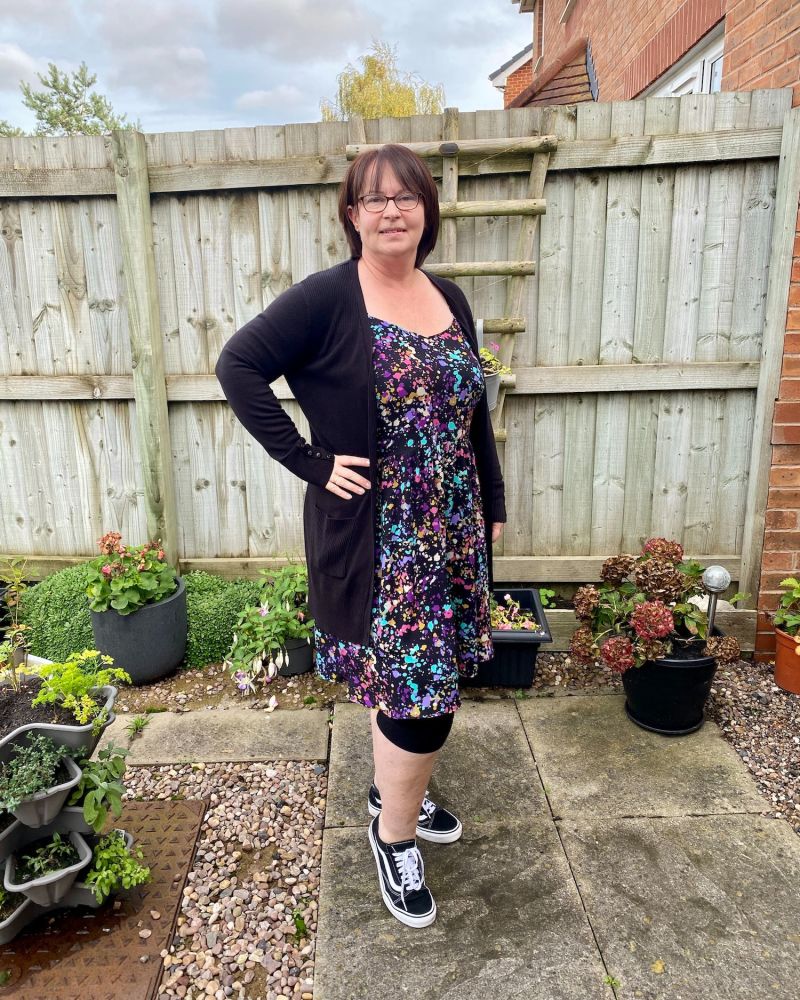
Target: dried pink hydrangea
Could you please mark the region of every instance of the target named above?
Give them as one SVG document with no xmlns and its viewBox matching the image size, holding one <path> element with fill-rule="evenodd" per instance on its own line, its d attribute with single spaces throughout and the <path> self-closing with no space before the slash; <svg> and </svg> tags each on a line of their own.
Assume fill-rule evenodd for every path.
<svg viewBox="0 0 800 1000">
<path fill-rule="evenodd" d="M 640 638 L 644 640 L 658 639 L 666 637 L 674 628 L 674 619 L 671 611 L 661 600 L 643 602 L 636 607 L 630 616 L 630 623 Z"/>
<path fill-rule="evenodd" d="M 635 665 L 635 658 L 631 641 L 627 636 L 613 636 L 605 641 L 601 648 L 601 658 L 613 671 L 622 673 Z"/>
</svg>

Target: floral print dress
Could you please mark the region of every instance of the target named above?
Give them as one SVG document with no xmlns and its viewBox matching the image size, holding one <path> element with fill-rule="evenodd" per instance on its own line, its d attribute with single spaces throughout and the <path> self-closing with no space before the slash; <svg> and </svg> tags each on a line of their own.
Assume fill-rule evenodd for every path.
<svg viewBox="0 0 800 1000">
<path fill-rule="evenodd" d="M 475 677 L 481 662 L 493 658 L 489 606 L 488 565 L 478 475 L 469 435 L 471 416 L 485 385 L 481 367 L 456 319 L 438 335 L 425 336 L 371 316 L 378 415 L 375 572 L 369 645 L 346 642 L 315 627 L 315 666 L 322 679 L 347 683 L 349 700 L 381 710 L 393 718 L 424 718 L 450 713 L 460 707 L 458 676 Z"/>
</svg>

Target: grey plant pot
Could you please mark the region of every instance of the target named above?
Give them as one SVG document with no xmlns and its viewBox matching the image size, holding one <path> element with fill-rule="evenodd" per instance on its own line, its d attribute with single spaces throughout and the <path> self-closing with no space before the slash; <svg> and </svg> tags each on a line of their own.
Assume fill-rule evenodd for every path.
<svg viewBox="0 0 800 1000">
<path fill-rule="evenodd" d="M 23 928 L 45 910 L 37 905 L 29 898 L 25 897 L 21 903 L 11 915 L 0 923 L 0 945 L 5 945 L 18 935 Z"/>
<path fill-rule="evenodd" d="M 67 781 L 43 790 L 24 800 L 15 809 L 11 810 L 14 816 L 27 827 L 37 829 L 52 822 L 59 813 L 72 790 L 80 781 L 82 773 L 80 768 L 71 757 L 64 757 L 63 761 L 70 775 Z"/>
<path fill-rule="evenodd" d="M 83 806 L 65 806 L 47 827 L 32 828 L 16 819 L 0 834 L 0 864 L 4 863 L 9 855 L 32 840 L 48 835 L 57 830 L 61 833 L 75 831 L 84 835 L 93 833 L 93 828 L 83 819 Z"/>
<path fill-rule="evenodd" d="M 43 733 L 58 744 L 62 744 L 73 750 L 84 749 L 90 756 L 96 747 L 104 731 L 116 718 L 112 708 L 119 690 L 114 686 L 108 685 L 97 689 L 98 699 L 109 714 L 107 720 L 95 735 L 92 730 L 92 724 L 78 725 L 39 723 L 30 723 L 19 727 L 0 739 L 0 751 L 9 742 L 18 742 L 17 737 L 24 732 Z"/>
<path fill-rule="evenodd" d="M 484 378 L 486 387 L 487 405 L 490 411 L 496 407 L 500 382 L 500 373 L 490 374 L 484 374 Z"/>
<path fill-rule="evenodd" d="M 16 867 L 16 857 L 20 850 L 19 848 L 7 858 L 5 863 L 4 886 L 8 891 L 22 893 L 41 906 L 48 906 L 60 902 L 72 887 L 80 871 L 87 867 L 91 862 L 92 852 L 84 837 L 73 830 L 69 835 L 69 839 L 79 852 L 79 860 L 71 866 L 19 884 L 15 881 Z M 35 842 L 42 835 L 35 835 L 28 840 L 28 844 Z"/>
<path fill-rule="evenodd" d="M 101 612 L 90 611 L 96 648 L 113 658 L 115 666 L 127 670 L 135 686 L 155 681 L 172 673 L 184 659 L 187 639 L 187 614 L 185 584 L 182 577 L 177 577 L 177 591 L 162 600 L 145 606 L 129 615 L 121 615 L 113 609 Z"/>
</svg>

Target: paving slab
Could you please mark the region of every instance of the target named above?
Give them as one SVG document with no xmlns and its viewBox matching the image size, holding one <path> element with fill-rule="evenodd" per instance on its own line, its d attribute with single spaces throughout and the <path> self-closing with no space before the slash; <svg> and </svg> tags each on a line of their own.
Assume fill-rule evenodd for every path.
<svg viewBox="0 0 800 1000">
<path fill-rule="evenodd" d="M 605 972 L 555 829 L 549 819 L 539 819 L 465 826 L 463 837 L 454 844 L 440 845 L 417 841 L 425 863 L 425 877 L 439 909 L 434 924 L 424 928 L 406 927 L 388 912 L 380 895 L 377 872 L 365 827 L 324 830 L 314 992 L 314 1000 L 481 1000 L 496 996 L 508 1000 L 612 1000 L 613 994 L 604 982 Z M 464 757 L 461 774 L 466 780 L 472 762 Z"/>
<path fill-rule="evenodd" d="M 557 824 L 608 971 L 620 981 L 619 996 L 655 1000 L 768 1000 L 795 1000 L 800 994 L 800 840 L 786 821 L 749 815 L 619 819 L 584 817 L 565 820 Z"/>
<path fill-rule="evenodd" d="M 130 765 L 149 765 L 194 762 L 214 763 L 271 760 L 327 760 L 329 734 L 328 711 L 310 709 L 269 713 L 250 709 L 232 709 L 223 711 L 200 710 L 181 713 L 151 713 L 149 725 L 132 742 L 127 760 Z M 128 746 L 128 735 L 126 728 L 130 723 L 132 715 L 119 715 L 105 731 L 96 752 L 113 740 L 117 745 Z"/>
<path fill-rule="evenodd" d="M 519 821 L 550 816 L 546 800 L 514 701 L 464 702 L 456 713 L 451 731 L 438 759 L 429 785 L 431 797 L 457 812 L 463 823 L 505 822 L 511 817 Z M 330 757 L 330 776 L 326 809 L 326 828 L 366 826 L 370 819 L 366 801 L 374 770 L 369 709 L 354 703 L 340 703 L 335 705 Z"/>
<path fill-rule="evenodd" d="M 672 816 L 729 813 L 766 813 L 770 806 L 759 793 L 749 771 L 714 723 L 707 720 L 699 731 L 682 737 L 665 737 L 639 728 L 624 715 L 624 695 L 611 696 L 577 695 L 569 698 L 536 698 L 516 702 L 552 810 L 556 818 L 588 814 L 599 816 Z"/>
</svg>

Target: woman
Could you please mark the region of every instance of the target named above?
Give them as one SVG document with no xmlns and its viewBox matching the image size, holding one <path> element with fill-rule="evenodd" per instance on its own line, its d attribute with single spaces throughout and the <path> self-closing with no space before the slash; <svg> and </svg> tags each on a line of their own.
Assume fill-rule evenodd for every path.
<svg viewBox="0 0 800 1000">
<path fill-rule="evenodd" d="M 493 657 L 488 600 L 492 583 L 491 542 L 498 540 L 505 520 L 504 488 L 493 438 L 472 315 L 462 290 L 453 282 L 424 272 L 420 266 L 435 246 L 439 225 L 438 190 L 424 161 L 404 146 L 389 144 L 362 154 L 350 164 L 339 192 L 339 215 L 352 253 L 351 260 L 312 275 L 290 288 L 228 340 L 215 370 L 235 414 L 271 456 L 309 483 L 304 502 L 304 536 L 309 575 L 309 609 L 315 620 L 316 669 L 323 678 L 347 683 L 349 699 L 370 708 L 376 780 L 368 792 L 368 836 L 377 864 L 381 894 L 390 912 L 408 926 L 427 926 L 436 918 L 436 905 L 424 879 L 424 864 L 415 837 L 446 844 L 459 838 L 463 828 L 456 816 L 427 797 L 429 777 L 460 705 L 458 680 L 476 675 L 480 663 Z M 312 443 L 305 442 L 268 385 L 282 374 L 310 424 Z"/>
</svg>

